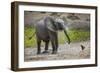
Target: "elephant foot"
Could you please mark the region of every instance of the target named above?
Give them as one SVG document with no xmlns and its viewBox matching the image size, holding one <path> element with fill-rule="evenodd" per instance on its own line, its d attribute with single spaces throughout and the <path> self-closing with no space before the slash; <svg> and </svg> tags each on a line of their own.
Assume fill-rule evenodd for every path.
<svg viewBox="0 0 100 73">
<path fill-rule="evenodd" d="M 53 51 L 52 54 L 57 54 L 57 51 Z"/>
<path fill-rule="evenodd" d="M 38 52 L 37 52 L 38 55 L 42 53 Z"/>
<path fill-rule="evenodd" d="M 49 51 L 44 51 L 41 53 L 46 54 L 44 53 L 49 53 Z"/>
</svg>

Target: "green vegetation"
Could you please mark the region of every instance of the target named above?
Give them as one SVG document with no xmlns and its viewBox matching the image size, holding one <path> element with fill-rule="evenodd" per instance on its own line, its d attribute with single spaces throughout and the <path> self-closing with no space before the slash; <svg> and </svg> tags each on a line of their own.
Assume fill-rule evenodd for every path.
<svg viewBox="0 0 100 73">
<path fill-rule="evenodd" d="M 71 43 L 72 42 L 76 42 L 85 41 L 90 39 L 90 32 L 89 31 L 79 30 L 70 30 L 68 33 L 68 34 L 70 38 Z M 63 32 L 59 32 L 59 36 L 58 34 L 59 39 L 59 43 L 65 43 L 67 40 L 67 38 Z"/>
<path fill-rule="evenodd" d="M 24 47 L 35 47 L 36 45 L 36 35 L 33 36 L 32 39 L 29 39 L 33 34 L 35 31 L 36 30 L 31 27 L 25 27 L 24 30 Z"/>
<path fill-rule="evenodd" d="M 78 30 L 73 29 L 69 31 L 68 34 L 71 40 L 71 42 L 76 42 L 89 40 L 90 38 L 90 31 L 80 30 L 82 29 Z M 24 36 L 25 34 L 24 39 L 24 44 L 25 46 L 23 47 L 36 47 L 37 43 L 36 42 L 36 35 L 33 36 L 32 39 L 28 39 L 33 35 L 31 34 L 35 33 L 35 29 L 34 29 L 31 27 L 25 27 L 24 32 Z M 64 33 L 65 32 L 59 32 L 58 38 L 59 40 L 60 45 L 61 44 L 65 43 L 65 42 L 67 39 Z M 43 43 L 42 44 L 43 46 Z"/>
<path fill-rule="evenodd" d="M 89 40 L 90 38 L 90 31 L 80 30 L 70 30 L 69 32 L 69 36 L 72 42 L 76 42 Z"/>
</svg>

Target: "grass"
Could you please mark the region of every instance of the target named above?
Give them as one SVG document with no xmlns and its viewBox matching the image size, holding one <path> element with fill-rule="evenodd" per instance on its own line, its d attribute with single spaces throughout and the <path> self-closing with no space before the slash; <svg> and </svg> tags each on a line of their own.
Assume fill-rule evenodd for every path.
<svg viewBox="0 0 100 73">
<path fill-rule="evenodd" d="M 68 34 L 70 38 L 71 42 L 76 42 L 85 41 L 90 39 L 90 32 L 89 31 L 85 31 L 80 29 L 81 30 L 77 30 L 73 29 L 74 30 L 70 30 L 68 33 Z M 35 29 L 31 27 L 25 27 L 24 32 L 24 45 L 25 49 L 27 47 L 36 47 L 37 43 L 36 42 L 36 35 L 33 36 L 32 39 L 29 39 L 35 31 Z M 64 33 L 65 32 L 59 32 L 58 34 L 59 44 L 61 44 L 66 43 L 64 42 L 68 40 L 67 39 Z M 44 45 L 44 43 L 41 44 Z"/>
</svg>

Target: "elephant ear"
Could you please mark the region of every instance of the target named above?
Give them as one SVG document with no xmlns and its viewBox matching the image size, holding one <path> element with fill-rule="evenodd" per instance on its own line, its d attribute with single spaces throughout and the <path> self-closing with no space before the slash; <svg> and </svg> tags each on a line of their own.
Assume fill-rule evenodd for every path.
<svg viewBox="0 0 100 73">
<path fill-rule="evenodd" d="M 44 21 L 45 24 L 48 30 L 49 29 L 51 31 L 56 32 L 56 30 L 55 21 L 53 17 L 46 17 Z"/>
</svg>

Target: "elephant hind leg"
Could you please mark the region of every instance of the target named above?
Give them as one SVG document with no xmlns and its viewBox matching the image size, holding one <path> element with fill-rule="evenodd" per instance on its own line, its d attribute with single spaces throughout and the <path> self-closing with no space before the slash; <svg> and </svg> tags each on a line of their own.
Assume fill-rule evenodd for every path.
<svg viewBox="0 0 100 73">
<path fill-rule="evenodd" d="M 41 44 L 41 40 L 38 40 L 37 43 L 37 54 L 40 54 L 41 52 L 41 47 L 40 49 Z"/>
</svg>

